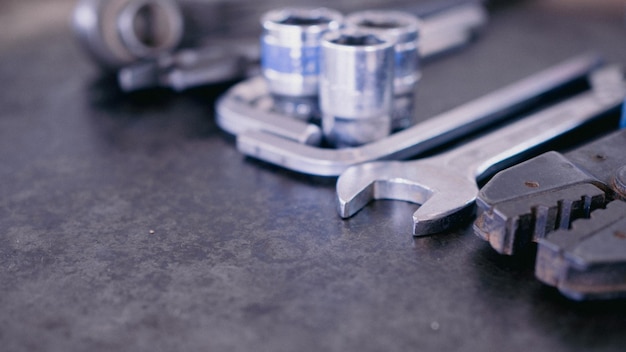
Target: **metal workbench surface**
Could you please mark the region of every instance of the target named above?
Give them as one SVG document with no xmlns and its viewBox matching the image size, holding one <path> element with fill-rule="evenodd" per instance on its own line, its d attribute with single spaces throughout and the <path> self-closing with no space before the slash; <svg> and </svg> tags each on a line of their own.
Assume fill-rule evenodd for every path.
<svg viewBox="0 0 626 352">
<path fill-rule="evenodd" d="M 535 280 L 531 252 L 511 258 L 498 255 L 468 228 L 453 233 L 421 238 L 411 237 L 411 214 L 418 206 L 402 202 L 376 201 L 348 221 L 341 220 L 335 209 L 335 178 L 308 177 L 240 156 L 232 138 L 219 130 L 214 121 L 213 103 L 226 86 L 196 89 L 180 94 L 162 91 L 125 96 L 89 62 L 77 46 L 68 25 L 73 1 L 9 1 L 0 3 L 0 275 L 0 349 L 4 351 L 361 351 L 404 350 L 555 351 L 622 350 L 626 344 L 626 302 L 573 302 Z M 626 63 L 626 28 L 623 5 L 618 1 L 549 1 L 520 1 L 494 8 L 489 25 L 475 44 L 427 64 L 419 90 L 417 114 L 422 118 L 441 112 L 584 51 L 597 49 L 611 62 Z"/>
</svg>

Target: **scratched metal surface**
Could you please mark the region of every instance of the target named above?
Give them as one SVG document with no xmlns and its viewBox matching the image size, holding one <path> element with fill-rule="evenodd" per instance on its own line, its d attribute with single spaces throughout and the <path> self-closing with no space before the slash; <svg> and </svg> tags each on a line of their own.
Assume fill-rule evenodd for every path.
<svg viewBox="0 0 626 352">
<path fill-rule="evenodd" d="M 0 344 L 5 351 L 199 351 L 283 351 L 410 350 L 555 351 L 622 350 L 626 343 L 626 305 L 623 301 L 573 303 L 533 279 L 532 256 L 527 253 L 514 258 L 500 257 L 467 229 L 443 235 L 414 239 L 410 234 L 410 216 L 417 206 L 400 202 L 376 202 L 346 222 L 335 214 L 334 179 L 306 177 L 240 156 L 232 138 L 220 132 L 213 119 L 212 102 L 226 86 L 195 90 L 179 95 L 162 91 L 125 97 L 89 63 L 77 47 L 67 24 L 73 1 L 10 1 L 0 4 L 0 202 Z M 581 9 L 583 2 L 529 1 L 496 8 L 485 34 L 472 46 L 427 65 L 420 91 L 418 113 L 422 118 L 450 108 L 586 50 L 600 49 L 610 61 L 626 62 L 624 9 L 610 1 L 594 8 Z"/>
</svg>

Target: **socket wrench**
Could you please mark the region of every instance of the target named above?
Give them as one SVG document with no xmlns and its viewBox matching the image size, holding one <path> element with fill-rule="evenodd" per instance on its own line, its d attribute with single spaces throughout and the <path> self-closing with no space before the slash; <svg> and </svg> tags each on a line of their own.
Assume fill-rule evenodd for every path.
<svg viewBox="0 0 626 352">
<path fill-rule="evenodd" d="M 320 107 L 322 115 L 322 128 L 327 141 L 335 147 L 347 147 L 360 145 L 384 138 L 391 133 L 391 117 L 393 109 L 394 60 L 395 55 L 393 39 L 375 35 L 357 28 L 348 28 L 327 33 L 322 40 L 320 83 Z"/>
<path fill-rule="evenodd" d="M 414 111 L 415 89 L 418 81 L 421 76 L 419 60 L 419 31 L 420 23 L 417 17 L 409 13 L 389 10 L 370 10 L 353 13 L 347 16 L 345 22 L 347 27 L 352 27 L 363 30 L 384 38 L 388 38 L 394 42 L 395 62 L 393 85 L 394 96 L 391 129 L 395 131 L 406 128 L 414 124 Z"/>
<path fill-rule="evenodd" d="M 267 82 L 269 91 L 274 98 L 275 108 L 283 113 L 308 120 L 310 116 L 316 114 L 319 85 L 320 61 L 320 44 L 322 36 L 329 31 L 339 30 L 343 20 L 342 14 L 337 11 L 326 8 L 283 8 L 270 11 L 262 17 L 261 22 L 264 30 L 261 39 L 261 71 Z"/>
</svg>

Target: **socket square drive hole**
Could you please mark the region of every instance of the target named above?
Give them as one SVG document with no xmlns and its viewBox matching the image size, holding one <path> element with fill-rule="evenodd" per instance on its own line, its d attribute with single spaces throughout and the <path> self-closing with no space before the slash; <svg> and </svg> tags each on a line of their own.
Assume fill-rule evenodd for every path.
<svg viewBox="0 0 626 352">
<path fill-rule="evenodd" d="M 376 45 L 384 43 L 384 41 L 370 34 L 352 34 L 350 35 L 346 34 L 342 34 L 337 38 L 331 41 L 332 43 L 340 45 L 353 46 L 367 46 Z"/>
<path fill-rule="evenodd" d="M 306 26 L 311 26 L 327 24 L 331 22 L 330 18 L 323 16 L 310 16 L 310 17 L 295 15 L 289 15 L 277 23 L 281 24 L 289 25 Z"/>
</svg>

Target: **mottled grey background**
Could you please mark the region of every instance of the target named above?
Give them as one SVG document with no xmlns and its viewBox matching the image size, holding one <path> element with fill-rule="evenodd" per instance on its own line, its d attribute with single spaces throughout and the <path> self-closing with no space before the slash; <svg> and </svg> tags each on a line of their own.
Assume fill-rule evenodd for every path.
<svg viewBox="0 0 626 352">
<path fill-rule="evenodd" d="M 110 79 L 103 78 L 78 48 L 68 25 L 73 1 L 4 1 L 0 5 L 0 286 L 0 349 L 4 351 L 427 351 L 557 351 L 622 350 L 626 344 L 626 304 L 622 302 L 573 303 L 534 280 L 531 254 L 511 258 L 499 256 L 467 229 L 444 235 L 414 239 L 410 234 L 410 216 L 417 206 L 401 202 L 377 201 L 349 221 L 341 221 L 335 212 L 334 179 L 303 176 L 240 156 L 231 137 L 221 132 L 213 120 L 213 102 L 226 86 L 198 89 L 180 95 L 162 91 L 123 97 Z M 611 61 L 624 64 L 626 57 L 624 9 L 616 2 L 519 1 L 495 4 L 490 25 L 474 45 L 426 65 L 420 90 L 418 114 L 422 118 L 441 112 L 584 51 L 597 48 Z"/>
</svg>

